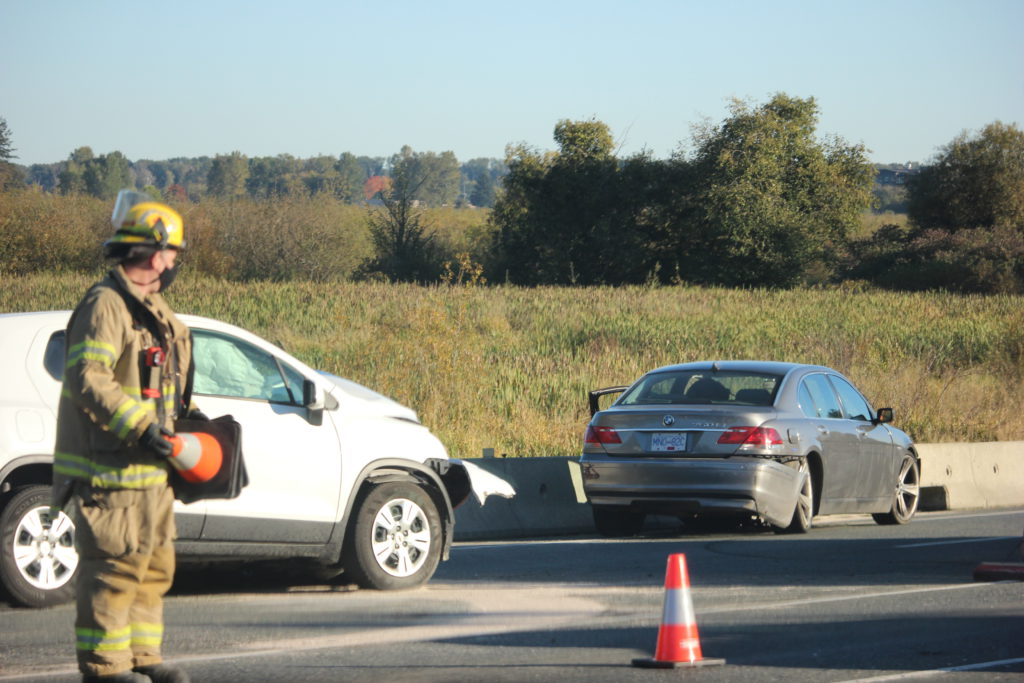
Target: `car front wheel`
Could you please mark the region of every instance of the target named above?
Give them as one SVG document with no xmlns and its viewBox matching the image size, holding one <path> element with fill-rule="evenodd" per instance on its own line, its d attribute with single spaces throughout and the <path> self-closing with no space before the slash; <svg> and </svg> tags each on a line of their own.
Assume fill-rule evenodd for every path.
<svg viewBox="0 0 1024 683">
<path fill-rule="evenodd" d="M 876 523 L 883 525 L 905 524 L 913 517 L 917 510 L 920 494 L 920 474 L 918 462 L 911 454 L 905 454 L 902 461 L 895 486 L 895 490 L 891 510 L 886 513 L 876 513 L 872 515 Z"/>
<path fill-rule="evenodd" d="M 439 562 L 443 542 L 440 517 L 437 507 L 428 492 L 416 484 L 403 482 L 390 482 L 374 486 L 365 493 L 358 505 L 350 532 L 344 561 L 345 573 L 357 584 L 363 587 L 384 590 L 407 589 L 422 585 L 433 575 Z"/>
<path fill-rule="evenodd" d="M 74 546 L 74 524 L 63 511 L 51 524 L 50 509 L 51 486 L 28 486 L 17 491 L 0 514 L 0 536 L 2 543 L 0 554 L 0 581 L 13 601 L 21 606 L 44 607 L 68 602 L 74 596 L 74 577 L 78 567 L 78 556 Z"/>
</svg>

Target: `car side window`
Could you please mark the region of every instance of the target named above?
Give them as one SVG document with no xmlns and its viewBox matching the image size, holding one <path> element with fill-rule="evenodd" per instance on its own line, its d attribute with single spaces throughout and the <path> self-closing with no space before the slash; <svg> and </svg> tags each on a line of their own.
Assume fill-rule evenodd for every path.
<svg viewBox="0 0 1024 683">
<path fill-rule="evenodd" d="M 845 408 L 847 417 L 853 420 L 870 421 L 872 412 L 869 405 L 855 388 L 848 382 L 836 376 L 831 376 L 831 380 L 836 389 Z"/>
<path fill-rule="evenodd" d="M 252 344 L 231 336 L 206 330 L 193 329 L 195 374 L 193 388 L 194 393 L 228 397 L 264 400 L 275 403 L 301 405 L 303 378 L 297 371 L 280 362 L 277 358 Z"/>
<path fill-rule="evenodd" d="M 47 345 L 44 352 L 44 366 L 50 376 L 57 381 L 63 381 L 63 374 L 65 363 L 65 330 L 60 330 L 53 333 L 48 341 Z"/>
<path fill-rule="evenodd" d="M 803 380 L 801 390 L 806 389 L 814 409 L 814 413 L 808 413 L 806 407 L 801 406 L 809 417 L 840 419 L 843 417 L 843 412 L 835 393 L 827 378 L 822 374 L 811 374 Z"/>
<path fill-rule="evenodd" d="M 803 413 L 808 417 L 819 417 L 818 410 L 807 387 L 806 382 L 802 382 L 798 391 L 798 402 Z"/>
</svg>

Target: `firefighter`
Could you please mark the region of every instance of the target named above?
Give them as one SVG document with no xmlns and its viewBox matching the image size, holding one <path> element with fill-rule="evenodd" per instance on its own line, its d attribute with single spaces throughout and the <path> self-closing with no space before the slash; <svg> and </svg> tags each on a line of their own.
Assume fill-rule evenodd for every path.
<svg viewBox="0 0 1024 683">
<path fill-rule="evenodd" d="M 107 277 L 90 288 L 73 312 L 66 333 L 66 363 L 59 407 L 54 466 L 54 513 L 65 506 L 77 525 L 75 543 L 80 559 L 77 581 L 76 653 L 84 681 L 154 681 L 171 683 L 189 680 L 186 673 L 161 661 L 163 627 L 162 598 L 172 583 L 175 568 L 173 494 L 167 479 L 175 416 L 204 417 L 192 406 L 180 406 L 192 352 L 189 332 L 162 298 L 178 271 L 176 260 L 184 246 L 182 217 L 172 208 L 133 191 L 121 190 L 112 213 L 115 235 L 104 244 L 106 256 L 115 262 Z"/>
</svg>

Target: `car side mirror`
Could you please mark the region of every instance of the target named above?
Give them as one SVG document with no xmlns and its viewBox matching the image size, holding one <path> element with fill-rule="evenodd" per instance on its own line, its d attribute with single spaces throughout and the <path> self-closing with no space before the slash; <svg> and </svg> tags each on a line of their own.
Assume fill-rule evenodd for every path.
<svg viewBox="0 0 1024 683">
<path fill-rule="evenodd" d="M 883 424 L 893 422 L 893 409 L 888 407 L 885 408 L 879 408 L 873 422 L 877 424 Z"/>
<path fill-rule="evenodd" d="M 316 384 L 312 380 L 306 379 L 303 382 L 303 405 L 308 408 L 313 409 L 322 408 L 322 405 L 317 405 L 323 401 L 318 401 Z"/>
<path fill-rule="evenodd" d="M 305 379 L 303 383 L 303 405 L 306 406 L 308 418 L 311 424 L 318 425 L 322 424 L 325 401 L 323 392 L 317 387 L 316 383 L 309 379 Z"/>
</svg>

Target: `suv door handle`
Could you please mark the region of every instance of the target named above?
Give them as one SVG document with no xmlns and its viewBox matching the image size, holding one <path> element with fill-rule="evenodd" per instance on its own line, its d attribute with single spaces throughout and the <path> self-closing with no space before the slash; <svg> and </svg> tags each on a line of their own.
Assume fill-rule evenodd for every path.
<svg viewBox="0 0 1024 683">
<path fill-rule="evenodd" d="M 825 436 L 829 436 L 830 432 L 826 427 L 818 425 L 817 429 L 820 435 Z"/>
</svg>

